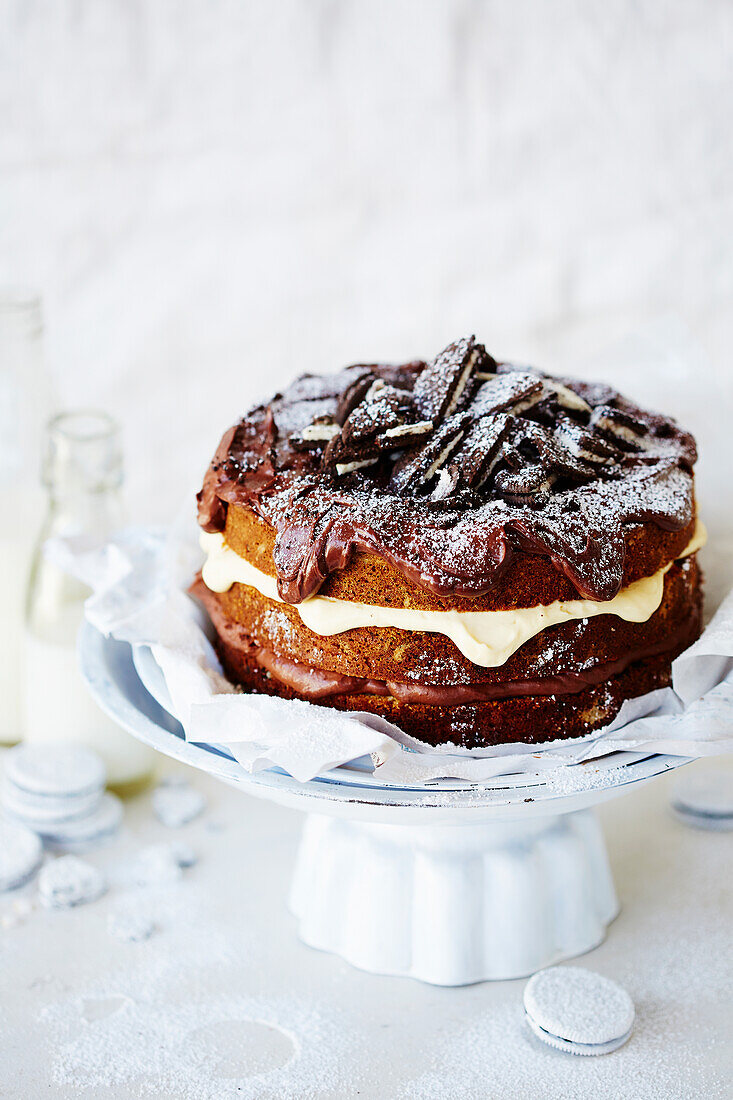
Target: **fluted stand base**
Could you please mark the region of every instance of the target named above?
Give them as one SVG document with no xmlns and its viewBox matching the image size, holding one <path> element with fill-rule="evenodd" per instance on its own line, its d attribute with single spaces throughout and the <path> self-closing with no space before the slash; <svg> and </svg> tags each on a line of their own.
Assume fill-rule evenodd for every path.
<svg viewBox="0 0 733 1100">
<path fill-rule="evenodd" d="M 368 823 L 312 814 L 306 820 L 289 904 L 299 923 L 299 936 L 310 946 L 338 954 L 354 966 L 374 973 L 407 976 L 438 985 L 459 985 L 484 980 L 521 978 L 553 963 L 582 954 L 600 943 L 618 907 L 601 828 L 591 809 L 559 815 L 479 824 L 401 826 Z"/>
</svg>

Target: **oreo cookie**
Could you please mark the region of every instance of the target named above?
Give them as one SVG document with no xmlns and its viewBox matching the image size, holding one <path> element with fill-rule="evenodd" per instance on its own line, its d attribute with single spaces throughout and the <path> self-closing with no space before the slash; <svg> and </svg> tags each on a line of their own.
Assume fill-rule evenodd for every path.
<svg viewBox="0 0 733 1100">
<path fill-rule="evenodd" d="M 635 1016 L 634 1005 L 628 993 L 614 981 L 583 968 L 570 966 L 556 966 L 536 973 L 526 985 L 523 997 L 527 1023 L 537 1038 L 557 1049 L 574 1055 L 595 1056 L 610 1053 L 622 1046 L 631 1037 Z"/>
<path fill-rule="evenodd" d="M 523 446 L 531 445 L 535 450 L 542 465 L 548 473 L 554 473 L 576 483 L 584 483 L 594 479 L 597 475 L 593 466 L 586 463 L 573 453 L 557 436 L 542 425 L 527 420 L 523 425 Z"/>
<path fill-rule="evenodd" d="M 543 395 L 543 381 L 537 375 L 521 372 L 513 372 L 499 375 L 481 385 L 476 394 L 472 403 L 472 410 L 478 417 L 508 411 L 518 414 L 540 401 Z"/>
<path fill-rule="evenodd" d="M 409 393 L 386 384 L 377 378 L 372 384 L 362 400 L 353 410 L 341 429 L 341 436 L 347 448 L 356 450 L 374 443 L 388 431 L 402 426 L 409 420 L 412 410 L 412 399 Z"/>
<path fill-rule="evenodd" d="M 592 408 L 586 400 L 572 389 L 558 380 L 547 377 L 543 379 L 543 386 L 552 392 L 558 406 L 564 410 L 572 413 L 588 415 L 592 414 Z"/>
<path fill-rule="evenodd" d="M 324 449 L 332 439 L 340 433 L 340 426 L 332 416 L 323 416 L 315 419 L 298 433 L 291 435 L 289 441 L 296 450 Z"/>
<path fill-rule="evenodd" d="M 508 438 L 514 423 L 511 417 L 505 414 L 494 416 L 486 416 L 479 419 L 470 427 L 454 456 L 453 460 L 460 474 L 460 481 L 471 488 L 477 489 L 486 481 L 493 471 L 500 457 L 503 442 Z"/>
<path fill-rule="evenodd" d="M 611 440 L 619 448 L 626 451 L 635 451 L 643 448 L 644 438 L 648 433 L 647 425 L 637 418 L 628 413 L 609 405 L 599 405 L 594 408 L 590 420 L 590 427 L 607 439 Z"/>
<path fill-rule="evenodd" d="M 493 363 L 482 344 L 476 344 L 474 336 L 468 336 L 448 345 L 419 375 L 413 390 L 416 407 L 422 419 L 439 422 L 457 412 L 471 395 L 472 388 L 471 383 L 474 372 Z"/>
<path fill-rule="evenodd" d="M 561 446 L 574 457 L 595 468 L 601 467 L 613 462 L 619 455 L 619 450 L 614 444 L 583 426 L 567 418 L 561 418 L 558 423 L 555 430 L 555 436 Z"/>
<path fill-rule="evenodd" d="M 340 397 L 336 413 L 336 419 L 339 424 L 343 425 L 353 410 L 363 399 L 371 387 L 375 379 L 375 373 L 369 368 L 355 368 L 353 380 L 347 385 Z"/>
<path fill-rule="evenodd" d="M 401 424 L 385 430 L 385 432 L 377 438 L 377 444 L 380 448 L 391 449 L 401 449 L 412 447 L 428 438 L 433 429 L 433 421 L 427 420 Z"/>
<path fill-rule="evenodd" d="M 394 466 L 389 487 L 401 494 L 412 493 L 429 483 L 432 479 L 447 463 L 452 454 L 464 437 L 471 423 L 471 416 L 465 412 L 448 418 L 431 435 L 429 439 L 423 446 L 404 455 Z"/>
<path fill-rule="evenodd" d="M 546 500 L 550 489 L 557 478 L 555 474 L 548 471 L 541 462 L 521 466 L 516 469 L 507 468 L 498 472 L 495 481 L 495 489 L 509 503 L 519 506 L 541 507 Z"/>
</svg>

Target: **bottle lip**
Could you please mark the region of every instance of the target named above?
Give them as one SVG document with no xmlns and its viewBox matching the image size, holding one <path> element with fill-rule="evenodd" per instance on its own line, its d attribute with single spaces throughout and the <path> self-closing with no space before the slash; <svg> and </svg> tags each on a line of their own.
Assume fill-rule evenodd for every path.
<svg viewBox="0 0 733 1100">
<path fill-rule="evenodd" d="M 90 408 L 84 408 L 65 411 L 56 414 L 48 421 L 47 430 L 50 435 L 60 436 L 72 443 L 94 443 L 106 439 L 111 439 L 119 434 L 120 427 L 117 421 L 109 414 L 101 410 Z"/>
<path fill-rule="evenodd" d="M 99 409 L 83 408 L 59 412 L 47 424 L 47 444 L 43 468 L 43 483 L 56 493 L 100 491 L 120 486 L 123 478 L 123 462 L 119 423 L 109 414 Z"/>
</svg>

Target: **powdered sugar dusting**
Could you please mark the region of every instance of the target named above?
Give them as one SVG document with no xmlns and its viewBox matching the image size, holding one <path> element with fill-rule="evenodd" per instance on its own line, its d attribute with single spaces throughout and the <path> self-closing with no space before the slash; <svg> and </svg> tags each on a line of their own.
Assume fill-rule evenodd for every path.
<svg viewBox="0 0 733 1100">
<path fill-rule="evenodd" d="M 38 908 L 0 937 L 3 967 L 14 997 L 0 998 L 3 1052 L 0 1083 L 13 1096 L 21 1079 L 27 1096 L 51 1094 L 191 1100 L 296 1100 L 383 1100 L 483 1100 L 487 1097 L 553 1100 L 727 1100 L 731 1067 L 727 1028 L 733 965 L 729 948 L 731 911 L 725 876 L 731 838 L 684 829 L 665 812 L 667 780 L 661 779 L 632 797 L 603 809 L 623 910 L 603 946 L 582 960 L 583 965 L 622 984 L 637 1008 L 631 1041 L 604 1058 L 581 1059 L 550 1049 L 529 1033 L 522 1006 L 523 980 L 440 990 L 407 980 L 366 975 L 333 958 L 297 943 L 294 923 L 283 906 L 298 825 L 295 817 L 223 786 L 208 785 L 209 803 L 226 832 L 211 834 L 202 818 L 186 827 L 202 858 L 196 868 L 174 882 L 148 887 L 139 895 L 157 928 L 145 942 L 119 943 L 107 931 L 108 914 L 133 897 L 112 872 L 124 845 L 150 844 L 170 836 L 153 818 L 147 801 L 130 809 L 129 833 L 95 856 L 110 878 L 110 895 L 94 904 L 61 914 Z"/>
<path fill-rule="evenodd" d="M 628 993 L 616 983 L 592 971 L 576 966 L 558 966 L 541 971 L 530 979 L 525 988 L 524 1003 L 527 1012 L 538 1025 L 552 1036 L 583 1044 L 605 1044 L 621 1038 L 630 1030 L 634 1017 L 634 1007 Z"/>
<path fill-rule="evenodd" d="M 474 349 L 485 350 L 468 338 L 454 344 L 421 373 L 415 366 L 351 368 L 329 379 L 300 379 L 268 405 L 254 410 L 238 424 L 223 462 L 217 453 L 202 490 L 201 517 L 207 526 L 228 502 L 248 505 L 277 530 L 274 557 L 281 597 L 295 603 L 316 591 L 327 574 L 344 567 L 357 549 L 378 553 L 401 569 L 414 583 L 440 594 L 475 595 L 489 590 L 517 553 L 529 552 L 550 558 L 588 599 L 611 600 L 622 583 L 627 534 L 631 525 L 652 521 L 671 531 L 692 521 L 694 440 L 670 419 L 638 408 L 610 389 L 523 371 L 501 363 L 489 381 L 461 381 Z M 323 447 L 316 443 L 302 450 L 302 433 L 309 412 L 315 425 L 326 418 L 341 431 Z M 427 410 L 436 418 L 430 436 L 386 436 L 396 419 L 405 430 Z M 458 411 L 451 411 L 453 388 L 463 386 Z"/>
</svg>

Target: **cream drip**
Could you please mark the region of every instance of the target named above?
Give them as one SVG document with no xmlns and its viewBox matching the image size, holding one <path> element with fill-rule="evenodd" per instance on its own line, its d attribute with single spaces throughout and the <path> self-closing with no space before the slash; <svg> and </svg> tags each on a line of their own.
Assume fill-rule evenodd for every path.
<svg viewBox="0 0 733 1100">
<path fill-rule="evenodd" d="M 483 667 L 499 667 L 528 640 L 543 630 L 560 623 L 607 614 L 615 615 L 629 622 L 646 622 L 659 607 L 663 598 L 664 578 L 672 562 L 652 575 L 633 582 L 608 601 L 577 599 L 513 610 L 466 612 L 454 610 L 442 611 L 386 607 L 315 595 L 294 606 L 305 626 L 317 634 L 327 636 L 362 627 L 390 627 L 403 630 L 433 632 L 446 635 L 469 661 Z M 234 582 L 255 588 L 262 595 L 282 604 L 275 578 L 259 570 L 227 545 L 222 534 L 201 532 L 200 544 L 206 555 L 201 576 L 209 589 L 219 593 L 227 591 Z M 678 557 L 690 556 L 706 543 L 707 535 L 704 525 L 698 520 L 693 538 Z"/>
</svg>

